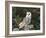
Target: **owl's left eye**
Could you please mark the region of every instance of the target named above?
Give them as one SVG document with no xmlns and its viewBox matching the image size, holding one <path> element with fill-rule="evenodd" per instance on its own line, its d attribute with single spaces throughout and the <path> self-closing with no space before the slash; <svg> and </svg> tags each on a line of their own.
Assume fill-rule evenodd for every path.
<svg viewBox="0 0 46 38">
<path fill-rule="evenodd" d="M 29 13 L 28 15 L 30 15 Z"/>
</svg>

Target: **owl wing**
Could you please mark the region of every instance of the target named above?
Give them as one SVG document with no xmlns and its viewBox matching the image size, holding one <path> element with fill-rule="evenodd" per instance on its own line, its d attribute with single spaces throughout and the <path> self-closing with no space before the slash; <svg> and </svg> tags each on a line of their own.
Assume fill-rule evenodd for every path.
<svg viewBox="0 0 46 38">
<path fill-rule="evenodd" d="M 31 21 L 31 17 L 26 17 L 26 24 L 29 24 Z"/>
<path fill-rule="evenodd" d="M 25 25 L 25 17 L 22 22 L 19 24 L 19 28 L 23 28 Z"/>
<path fill-rule="evenodd" d="M 27 25 L 29 21 L 28 17 L 27 16 L 25 22 Z"/>
</svg>

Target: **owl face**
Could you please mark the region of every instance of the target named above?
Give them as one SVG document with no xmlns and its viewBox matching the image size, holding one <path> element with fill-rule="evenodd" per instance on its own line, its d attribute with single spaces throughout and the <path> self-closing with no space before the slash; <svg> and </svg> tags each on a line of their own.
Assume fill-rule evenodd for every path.
<svg viewBox="0 0 46 38">
<path fill-rule="evenodd" d="M 26 16 L 31 16 L 31 12 L 28 12 L 27 11 Z"/>
</svg>

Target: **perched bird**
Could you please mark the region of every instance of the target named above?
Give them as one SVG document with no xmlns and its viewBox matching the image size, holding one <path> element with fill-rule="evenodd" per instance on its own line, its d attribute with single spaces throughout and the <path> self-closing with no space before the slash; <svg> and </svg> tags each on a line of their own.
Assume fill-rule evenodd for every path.
<svg viewBox="0 0 46 38">
<path fill-rule="evenodd" d="M 31 21 L 31 12 L 27 12 L 25 19 L 26 17 L 26 24 L 29 24 Z"/>
<path fill-rule="evenodd" d="M 19 28 L 23 28 L 23 26 L 25 30 L 26 30 L 30 29 L 28 27 L 28 25 L 31 21 L 31 12 L 26 12 L 26 15 L 23 20 L 19 25 Z"/>
</svg>

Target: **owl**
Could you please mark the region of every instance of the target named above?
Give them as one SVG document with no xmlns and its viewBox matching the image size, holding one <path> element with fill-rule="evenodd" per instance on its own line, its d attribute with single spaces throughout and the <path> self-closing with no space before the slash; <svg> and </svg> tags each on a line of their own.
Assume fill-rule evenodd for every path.
<svg viewBox="0 0 46 38">
<path fill-rule="evenodd" d="M 31 21 L 31 12 L 27 12 L 26 15 L 25 19 L 26 17 L 26 22 L 25 20 L 26 24 L 29 24 Z"/>
<path fill-rule="evenodd" d="M 23 28 L 24 26 L 25 30 L 28 29 L 28 25 L 31 21 L 31 12 L 26 12 L 26 15 L 23 20 L 19 25 L 19 28 Z"/>
</svg>

